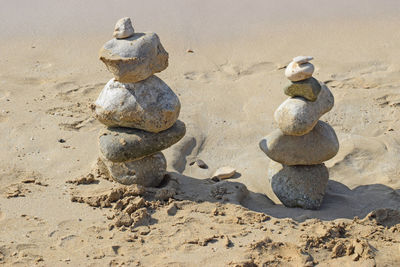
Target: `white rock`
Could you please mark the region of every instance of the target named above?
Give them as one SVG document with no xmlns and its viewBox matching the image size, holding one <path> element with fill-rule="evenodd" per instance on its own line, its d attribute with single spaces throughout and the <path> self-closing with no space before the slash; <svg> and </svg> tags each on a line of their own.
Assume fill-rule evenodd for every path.
<svg viewBox="0 0 400 267">
<path fill-rule="evenodd" d="M 294 58 L 293 59 L 292 61 L 297 63 L 300 64 L 306 63 L 314 59 L 312 56 L 298 56 Z"/>
<path fill-rule="evenodd" d="M 118 39 L 122 39 L 127 38 L 133 35 L 134 34 L 134 30 L 132 25 L 131 20 L 129 17 L 124 17 L 126 18 L 121 18 L 121 19 L 117 21 L 114 31 L 113 36 L 114 37 Z"/>
<path fill-rule="evenodd" d="M 176 121 L 179 115 L 181 106 L 178 98 L 174 92 L 160 79 L 154 75 L 145 80 L 137 83 L 122 83 L 118 82 L 113 79 L 109 81 L 101 92 L 95 103 L 94 109 L 95 117 L 102 123 L 110 127 L 126 127 L 139 129 L 150 132 L 159 132 L 170 128 Z"/>
<path fill-rule="evenodd" d="M 309 63 L 299 64 L 295 62 L 291 62 L 286 68 L 285 73 L 285 75 L 289 80 L 294 81 L 299 81 L 307 79 L 311 77 L 314 71 L 314 67 L 313 64 Z"/>
<path fill-rule="evenodd" d="M 236 173 L 236 169 L 233 168 L 228 166 L 227 166 L 217 169 L 216 171 L 213 175 L 212 177 L 214 178 L 215 177 L 222 180 L 222 179 L 226 179 L 230 178 Z"/>
</svg>

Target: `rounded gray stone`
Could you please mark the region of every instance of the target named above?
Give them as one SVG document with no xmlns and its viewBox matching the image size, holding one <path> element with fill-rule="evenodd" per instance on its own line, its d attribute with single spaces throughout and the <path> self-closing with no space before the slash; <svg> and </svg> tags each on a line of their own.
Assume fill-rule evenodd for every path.
<svg viewBox="0 0 400 267">
<path fill-rule="evenodd" d="M 135 33 L 131 36 L 123 39 L 117 39 L 115 38 L 107 42 L 101 49 L 99 53 L 100 60 L 104 62 L 108 69 L 114 76 L 116 80 L 126 83 L 134 83 L 146 79 L 155 73 L 160 72 L 167 68 L 168 64 L 168 54 L 163 47 L 157 34 L 149 32 L 144 33 Z"/>
<path fill-rule="evenodd" d="M 125 161 L 139 159 L 165 149 L 176 143 L 181 139 L 182 139 L 186 132 L 185 124 L 181 121 L 177 121 L 173 126 L 166 130 L 158 133 L 151 133 L 136 129 L 122 128 L 110 128 L 101 130 L 99 138 L 99 145 L 101 153 L 104 158 L 113 162 L 123 162 Z"/>
<path fill-rule="evenodd" d="M 166 160 L 162 152 L 158 152 L 158 153 L 145 157 L 141 159 L 123 162 L 113 162 L 106 159 L 102 158 L 102 160 L 106 167 L 108 171 L 110 176 L 117 182 L 126 185 L 136 184 L 148 187 L 154 187 L 159 185 L 163 179 L 166 173 L 166 169 L 167 165 Z"/>
<path fill-rule="evenodd" d="M 293 97 L 286 100 L 278 107 L 274 114 L 274 118 L 282 132 L 287 135 L 294 135 L 299 136 L 304 135 L 311 131 L 322 115 L 331 110 L 334 104 L 334 98 L 331 92 L 325 84 L 321 84 L 321 90 L 315 102 L 309 101 L 302 97 Z"/>
<path fill-rule="evenodd" d="M 285 135 L 282 131 L 278 129 L 262 139 L 259 144 L 262 151 L 271 159 L 282 164 L 289 165 L 310 165 L 319 164 L 332 158 L 337 154 L 339 147 L 339 143 L 335 132 L 331 126 L 323 121 L 319 121 L 312 131 L 305 135 L 301 136 L 295 136 Z"/>
<path fill-rule="evenodd" d="M 159 132 L 167 129 L 175 123 L 179 115 L 181 106 L 179 99 L 169 86 L 160 79 L 154 75 L 145 80 L 137 83 L 121 83 L 112 79 L 104 87 L 95 103 L 94 110 L 95 117 L 102 123 L 110 127 L 126 127 L 140 129 L 151 132 Z"/>
<path fill-rule="evenodd" d="M 319 94 L 321 90 L 321 86 L 319 82 L 319 81 L 312 77 L 310 78 L 305 80 L 294 82 L 284 88 L 284 93 L 289 96 L 294 97 L 298 96 L 306 99 L 313 102 L 316 101 Z"/>
<path fill-rule="evenodd" d="M 284 205 L 288 207 L 297 207 L 314 210 L 319 208 L 323 200 L 328 180 L 329 180 L 329 174 L 328 170 L 324 164 L 300 166 L 288 166 L 275 162 L 270 162 L 268 173 L 268 178 L 271 182 L 271 186 L 275 194 Z"/>
</svg>

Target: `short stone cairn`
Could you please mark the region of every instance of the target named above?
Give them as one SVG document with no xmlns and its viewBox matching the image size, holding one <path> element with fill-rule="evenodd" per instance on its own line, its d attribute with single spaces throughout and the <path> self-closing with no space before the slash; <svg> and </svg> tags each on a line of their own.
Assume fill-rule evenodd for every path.
<svg viewBox="0 0 400 267">
<path fill-rule="evenodd" d="M 105 86 L 92 108 L 95 117 L 108 128 L 100 131 L 99 144 L 101 153 L 100 157 L 113 180 L 125 185 L 136 184 L 150 187 L 159 185 L 165 176 L 167 163 L 162 151 L 176 143 L 184 136 L 186 131 L 185 124 L 178 120 L 181 105 L 179 99 L 166 83 L 153 74 L 168 68 L 168 54 L 163 47 L 156 33 L 135 33 L 130 18 L 122 18 L 117 22 L 112 40 L 108 41 L 100 50 L 100 58 L 114 76 Z"/>
<path fill-rule="evenodd" d="M 268 176 L 272 189 L 277 197 L 286 207 L 298 207 L 306 209 L 318 209 L 322 203 L 329 176 L 328 170 L 323 163 L 336 155 L 339 148 L 339 143 L 334 130 L 330 125 L 320 120 L 321 116 L 331 110 L 334 104 L 334 97 L 326 85 L 313 78 L 314 67 L 309 61 L 314 58 L 306 56 L 298 56 L 286 67 L 285 76 L 292 82 L 284 88 L 284 93 L 290 97 L 279 106 L 274 115 L 279 128 L 261 140 L 259 144 L 262 151 L 272 160 L 269 167 Z"/>
</svg>

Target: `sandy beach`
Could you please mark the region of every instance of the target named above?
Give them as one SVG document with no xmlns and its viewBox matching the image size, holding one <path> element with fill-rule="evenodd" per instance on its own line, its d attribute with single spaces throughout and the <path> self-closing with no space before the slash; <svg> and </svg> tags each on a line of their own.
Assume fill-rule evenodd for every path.
<svg viewBox="0 0 400 267">
<path fill-rule="evenodd" d="M 400 62 L 399 1 L 388 1 L 264 1 L 141 1 L 25 1 L 3 1 L 0 10 L 0 161 L 0 265 L 17 266 L 400 266 Z M 154 31 L 169 54 L 169 67 L 157 75 L 178 95 L 182 106 L 179 119 L 185 122 L 188 131 L 183 139 L 165 151 L 170 179 L 166 185 L 147 189 L 133 186 L 130 190 L 107 178 L 98 162 L 99 153 L 98 134 L 103 127 L 93 116 L 89 107 L 112 76 L 98 57 L 99 48 L 111 38 L 115 21 L 124 16 L 131 17 L 136 32 Z M 334 127 L 340 143 L 339 153 L 327 162 L 330 178 L 322 207 L 316 211 L 285 207 L 273 193 L 267 179 L 269 160 L 257 145 L 261 138 L 278 127 L 272 114 L 287 97 L 282 89 L 287 83 L 284 67 L 297 55 L 313 55 L 314 77 L 327 84 L 335 98 L 334 108 L 320 119 Z M 140 199 L 141 214 L 137 214 L 138 226 L 131 229 L 117 224 L 115 201 L 133 197 Z M 237 172 L 233 178 L 218 183 L 210 179 L 215 171 L 222 166 L 232 166 Z M 99 200 L 114 194 L 119 196 L 110 207 L 103 207 Z M 205 169 L 190 163 L 199 158 L 209 166 Z"/>
</svg>

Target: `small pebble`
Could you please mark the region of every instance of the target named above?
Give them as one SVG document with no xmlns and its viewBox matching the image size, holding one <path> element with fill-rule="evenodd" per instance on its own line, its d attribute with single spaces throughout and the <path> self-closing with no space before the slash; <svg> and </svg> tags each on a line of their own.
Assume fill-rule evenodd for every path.
<svg viewBox="0 0 400 267">
<path fill-rule="evenodd" d="M 202 160 L 201 159 L 197 159 L 196 162 L 197 166 L 203 169 L 208 169 L 208 165 Z"/>
<path fill-rule="evenodd" d="M 231 178 L 236 173 L 236 169 L 233 168 L 228 166 L 224 166 L 226 167 L 222 167 L 217 170 L 212 177 L 214 178 L 215 177 L 221 180 Z"/>
</svg>

